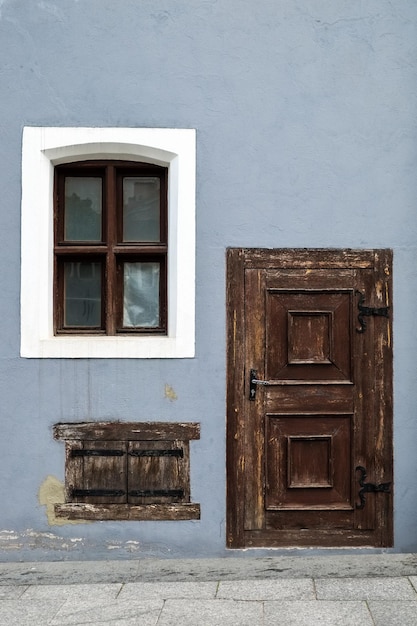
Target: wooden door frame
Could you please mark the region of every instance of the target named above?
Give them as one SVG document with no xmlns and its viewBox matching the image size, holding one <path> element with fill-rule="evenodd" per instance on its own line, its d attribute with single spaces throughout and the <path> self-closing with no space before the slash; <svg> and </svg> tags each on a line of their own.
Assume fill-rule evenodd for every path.
<svg viewBox="0 0 417 626">
<path fill-rule="evenodd" d="M 390 307 L 390 314 L 381 335 L 382 339 L 375 345 L 377 369 L 375 373 L 375 420 L 379 421 L 379 456 L 375 460 L 376 479 L 386 473 L 382 464 L 384 459 L 389 459 L 388 473 L 392 481 L 393 449 L 392 417 L 393 411 L 392 374 L 392 251 L 387 249 L 373 250 L 329 249 L 284 249 L 228 248 L 227 253 L 227 475 L 227 509 L 226 542 L 228 548 L 246 548 L 244 526 L 244 477 L 245 449 L 241 434 L 244 430 L 245 418 L 245 374 L 242 366 L 245 362 L 245 311 L 244 306 L 245 284 L 245 270 L 250 268 L 265 269 L 276 266 L 278 260 L 281 267 L 310 269 L 317 268 L 375 268 L 386 276 L 387 293 L 383 295 L 385 305 Z M 388 506 L 379 515 L 378 521 L 381 528 L 378 547 L 393 545 L 392 488 Z M 368 306 L 382 306 L 381 302 L 369 302 Z M 377 385 L 382 376 L 386 384 Z M 350 544 L 341 544 L 341 548 Z M 263 547 L 280 547 L 267 545 Z"/>
</svg>

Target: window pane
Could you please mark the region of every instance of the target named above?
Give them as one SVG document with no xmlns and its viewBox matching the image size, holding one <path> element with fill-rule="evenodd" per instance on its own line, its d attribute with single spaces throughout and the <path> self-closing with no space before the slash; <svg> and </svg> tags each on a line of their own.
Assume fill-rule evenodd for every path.
<svg viewBox="0 0 417 626">
<path fill-rule="evenodd" d="M 82 177 L 65 177 L 65 232 L 64 237 L 65 241 L 101 241 L 102 237 L 102 182 L 101 178 Z"/>
<path fill-rule="evenodd" d="M 64 262 L 64 325 L 68 327 L 101 327 L 101 276 L 102 274 L 101 263 L 97 262 Z"/>
<path fill-rule="evenodd" d="M 123 326 L 128 328 L 141 327 L 154 328 L 160 326 L 159 313 L 159 304 L 160 264 L 155 262 L 134 262 L 134 263 L 124 263 L 124 288 L 123 311 Z"/>
<path fill-rule="evenodd" d="M 158 177 L 125 177 L 123 180 L 123 241 L 128 242 L 142 242 L 147 241 L 152 242 L 156 242 L 160 241 L 160 181 Z"/>
</svg>

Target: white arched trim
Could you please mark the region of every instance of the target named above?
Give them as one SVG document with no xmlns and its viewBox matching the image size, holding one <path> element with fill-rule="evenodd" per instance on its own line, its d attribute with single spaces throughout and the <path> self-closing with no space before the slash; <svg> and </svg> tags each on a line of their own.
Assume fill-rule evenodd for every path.
<svg viewBox="0 0 417 626">
<path fill-rule="evenodd" d="M 23 134 L 22 164 L 21 309 L 21 356 L 31 358 L 177 358 L 193 357 L 195 350 L 195 217 L 196 132 L 192 129 L 101 128 L 81 128 L 25 127 Z M 54 336 L 53 331 L 53 173 L 55 165 L 82 160 L 103 159 L 123 159 L 152 163 L 168 167 L 168 208 L 169 230 L 168 253 L 168 298 L 169 324 L 167 337 L 150 336 L 84 337 Z"/>
</svg>

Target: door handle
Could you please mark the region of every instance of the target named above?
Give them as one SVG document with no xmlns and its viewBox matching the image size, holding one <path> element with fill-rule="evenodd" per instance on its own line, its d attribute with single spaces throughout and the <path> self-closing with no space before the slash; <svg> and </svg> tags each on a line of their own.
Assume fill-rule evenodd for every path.
<svg viewBox="0 0 417 626">
<path fill-rule="evenodd" d="M 249 389 L 249 400 L 255 401 L 256 397 L 256 390 L 257 386 L 268 386 L 272 384 L 270 381 L 265 380 L 261 380 L 257 378 L 257 370 L 251 368 L 250 372 Z"/>
</svg>

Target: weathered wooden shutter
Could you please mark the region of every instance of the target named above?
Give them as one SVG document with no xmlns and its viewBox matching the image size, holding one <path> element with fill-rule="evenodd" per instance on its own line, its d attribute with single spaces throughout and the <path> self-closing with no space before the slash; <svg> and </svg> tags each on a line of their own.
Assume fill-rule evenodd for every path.
<svg viewBox="0 0 417 626">
<path fill-rule="evenodd" d="M 69 501 L 90 504 L 119 504 L 127 502 L 127 464 L 126 443 L 121 441 L 80 441 L 74 440 L 67 443 L 67 496 Z"/>
<path fill-rule="evenodd" d="M 135 423 L 107 422 L 85 422 L 77 424 L 56 424 L 54 428 L 55 438 L 66 442 L 65 503 L 55 503 L 55 513 L 58 517 L 72 519 L 111 520 L 175 520 L 200 518 L 200 504 L 190 502 L 190 468 L 189 441 L 200 437 L 199 423 L 165 423 L 157 422 Z"/>
<path fill-rule="evenodd" d="M 167 441 L 161 441 L 129 442 L 128 447 L 128 502 L 132 504 L 168 503 L 173 502 L 189 502 L 188 457 L 188 443 L 179 440 Z"/>
</svg>

